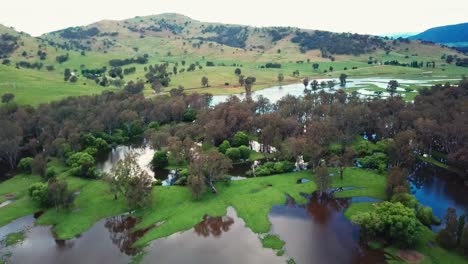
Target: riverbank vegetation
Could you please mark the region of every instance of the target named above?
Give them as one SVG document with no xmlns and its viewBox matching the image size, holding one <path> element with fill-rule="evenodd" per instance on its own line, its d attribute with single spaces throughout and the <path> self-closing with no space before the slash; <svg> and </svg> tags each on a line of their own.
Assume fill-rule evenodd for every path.
<svg viewBox="0 0 468 264">
<path fill-rule="evenodd" d="M 419 205 L 409 193 L 407 180 L 408 172 L 415 168 L 421 155 L 431 156 L 433 151 L 447 156 L 446 164 L 460 171 L 466 171 L 467 114 L 465 101 L 468 96 L 468 81 L 464 79 L 457 85 L 436 86 L 421 90 L 414 103 L 406 103 L 396 94 L 386 99 L 362 100 L 341 90 L 331 95 L 322 91 L 299 97 L 287 96 L 272 105 L 266 98 L 256 101 L 233 98 L 210 108 L 211 94 L 185 94 L 183 88 L 167 95 L 147 99 L 134 82 L 121 92 L 105 92 L 97 96 L 74 97 L 35 108 L 17 105 L 13 100 L 0 106 L 0 156 L 2 164 L 13 174 L 19 169 L 24 172 L 0 184 L 0 195 L 3 200 L 14 198 L 15 202 L 0 208 L 0 223 L 4 224 L 42 209 L 45 213 L 37 220 L 37 224 L 52 225 L 58 239 L 69 239 L 87 230 L 99 219 L 132 211 L 140 220 L 136 230 L 148 230 L 134 246 L 145 246 L 152 240 L 190 229 L 206 215 L 222 216 L 231 205 L 254 233 L 262 234 L 270 232 L 269 211 L 273 205 L 285 203 L 287 193 L 299 203 L 306 202 L 301 193 L 326 192 L 337 187 L 336 197 L 371 197 L 378 201 L 352 204 L 344 214 L 363 227 L 363 239 L 383 241 L 385 247 L 412 248 L 422 239 L 442 245 L 442 240 L 433 241 L 433 236 L 418 236 L 427 232 L 427 227 L 438 222 L 430 209 Z M 153 186 L 147 176 L 130 157 L 119 164 L 107 177 L 96 168 L 96 160 L 116 145 L 144 141 L 158 151 L 152 166 L 165 168 L 172 166 L 186 170 L 187 186 Z M 245 150 L 254 140 L 264 161 L 248 176 L 259 176 L 233 182 L 227 176 L 233 162 L 243 161 L 253 155 Z M 301 156 L 309 169 L 296 172 L 301 162 Z M 415 247 L 426 255 L 425 247 Z M 395 220 L 403 220 L 401 225 L 395 225 Z M 457 248 L 465 245 L 457 242 Z"/>
</svg>

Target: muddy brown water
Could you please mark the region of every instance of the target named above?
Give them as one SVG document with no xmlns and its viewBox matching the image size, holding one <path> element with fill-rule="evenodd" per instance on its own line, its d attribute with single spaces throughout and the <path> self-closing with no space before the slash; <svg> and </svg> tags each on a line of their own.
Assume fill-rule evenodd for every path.
<svg viewBox="0 0 468 264">
<path fill-rule="evenodd" d="M 242 219 L 238 217 L 234 209 L 230 206 L 227 210 L 227 215 L 222 217 L 207 217 L 193 228 L 187 231 L 174 234 L 168 237 L 156 240 L 151 243 L 148 249 L 148 253 L 143 262 L 144 264 L 163 263 L 187 263 L 196 264 L 219 263 L 227 264 L 250 263 L 286 263 L 286 257 L 278 257 L 274 251 L 270 249 L 264 249 L 257 234 L 253 233 L 250 229 L 245 227 L 245 223 Z"/>
<path fill-rule="evenodd" d="M 367 263 L 372 264 L 381 263 L 385 263 L 383 252 L 369 250 L 359 244 L 359 231 L 358 227 L 354 225 L 344 216 L 343 211 L 351 204 L 351 199 L 339 198 L 334 198 L 328 194 L 320 194 L 316 192 L 311 195 L 305 195 L 309 202 L 305 204 L 298 204 L 289 196 L 285 205 L 277 205 L 273 207 L 269 215 L 269 219 L 272 224 L 272 233 L 278 234 L 286 243 L 285 247 L 288 254 L 291 257 L 298 263 L 325 263 L 329 264 L 360 263 Z"/>
</svg>

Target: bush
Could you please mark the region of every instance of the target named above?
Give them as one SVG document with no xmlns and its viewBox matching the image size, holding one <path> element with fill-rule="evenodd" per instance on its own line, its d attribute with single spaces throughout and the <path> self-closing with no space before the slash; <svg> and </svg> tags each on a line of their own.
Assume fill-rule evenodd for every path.
<svg viewBox="0 0 468 264">
<path fill-rule="evenodd" d="M 45 176 L 46 171 L 47 167 L 47 163 L 45 158 L 43 154 L 38 154 L 40 155 L 36 155 L 31 165 L 32 173 L 37 174 L 41 176 Z"/>
<path fill-rule="evenodd" d="M 235 162 L 240 160 L 241 154 L 238 148 L 229 148 L 228 150 L 227 148 L 225 155 L 230 159 Z"/>
<path fill-rule="evenodd" d="M 224 140 L 218 147 L 219 152 L 224 153 L 222 154 L 226 154 L 226 152 L 230 147 L 231 149 L 231 146 L 229 142 L 230 141 Z"/>
<path fill-rule="evenodd" d="M 240 153 L 240 157 L 242 160 L 246 160 L 249 159 L 250 155 L 250 151 L 249 147 L 243 145 L 238 148 Z"/>
<path fill-rule="evenodd" d="M 73 154 L 69 157 L 67 161 L 67 165 L 71 167 L 71 172 L 76 176 L 87 178 L 95 178 L 99 175 L 94 165 L 95 161 L 93 157 L 89 153 L 85 152 L 78 152 Z"/>
<path fill-rule="evenodd" d="M 243 131 L 239 131 L 234 135 L 233 140 L 232 142 L 234 147 L 239 147 L 243 145 L 245 146 L 249 146 L 249 139 L 248 135 L 244 132 Z"/>
<path fill-rule="evenodd" d="M 34 183 L 29 187 L 28 192 L 29 195 L 31 199 L 32 200 L 37 203 L 42 207 L 46 207 L 49 205 L 48 198 L 48 188 L 47 184 L 43 183 Z"/>
<path fill-rule="evenodd" d="M 377 152 L 359 159 L 359 163 L 365 168 L 374 169 L 376 169 L 382 172 L 387 168 L 387 161 L 388 163 L 387 155 L 383 153 Z"/>
<path fill-rule="evenodd" d="M 30 157 L 25 157 L 27 158 L 22 158 L 19 162 L 18 167 L 24 172 L 28 173 L 32 173 L 32 166 L 34 159 Z"/>
<path fill-rule="evenodd" d="M 255 175 L 258 176 L 266 176 L 276 174 L 291 172 L 293 171 L 295 167 L 293 163 L 288 161 L 283 161 L 279 162 L 267 162 L 264 164 L 257 167 L 255 171 Z M 247 175 L 251 176 L 253 175 L 253 171 L 249 171 Z"/>
<path fill-rule="evenodd" d="M 160 169 L 164 168 L 164 167 L 168 166 L 169 162 L 168 155 L 166 151 L 156 151 L 151 162 L 151 163 L 153 170 Z"/>
<path fill-rule="evenodd" d="M 417 241 L 420 230 L 420 224 L 416 217 L 414 210 L 406 207 L 402 203 L 381 202 L 374 212 L 366 212 L 358 214 L 352 217 L 353 222 L 361 226 L 362 234 L 368 238 L 383 238 L 396 245 L 406 247 L 412 245 Z"/>
</svg>

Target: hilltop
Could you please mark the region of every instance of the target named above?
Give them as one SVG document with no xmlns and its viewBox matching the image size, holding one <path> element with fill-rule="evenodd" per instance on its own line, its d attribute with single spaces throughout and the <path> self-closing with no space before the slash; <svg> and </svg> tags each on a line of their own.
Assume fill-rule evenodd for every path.
<svg viewBox="0 0 468 264">
<path fill-rule="evenodd" d="M 462 54 L 450 48 L 425 42 L 346 33 L 338 33 L 289 27 L 257 27 L 201 22 L 179 14 L 163 14 L 133 18 L 120 21 L 104 20 L 86 26 L 72 27 L 48 33 L 37 38 L 0 26 L 3 73 L 0 77 L 0 93 L 10 92 L 17 95 L 17 102 L 37 104 L 48 99 L 52 100 L 69 95 L 96 93 L 106 90 L 120 89 L 129 81 L 144 80 L 146 95 L 163 92 L 182 86 L 189 92 L 208 92 L 214 94 L 231 94 L 245 91 L 239 81 L 239 74 L 234 74 L 236 67 L 242 71 L 240 75 L 257 77 L 253 90 L 278 84 L 278 74 L 284 74 L 283 83 L 300 82 L 303 77 L 318 78 L 336 77 L 343 73 L 349 76 L 379 76 L 413 78 L 426 78 L 433 76 L 459 77 L 466 69 L 455 66 L 456 60 L 447 64 L 446 57 L 450 55 L 458 59 L 463 58 Z M 42 100 L 31 101 L 20 94 L 32 94 L 41 95 Z M 200 80 L 205 75 L 210 82 L 203 86 Z M 36 89 L 40 82 L 42 89 Z M 64 86 L 57 90 L 61 82 Z"/>
<path fill-rule="evenodd" d="M 440 43 L 449 45 L 454 46 L 468 46 L 468 23 L 461 23 L 461 24 L 442 26 L 429 29 L 419 34 L 410 37 L 410 39 L 417 39 L 436 43 Z"/>
</svg>

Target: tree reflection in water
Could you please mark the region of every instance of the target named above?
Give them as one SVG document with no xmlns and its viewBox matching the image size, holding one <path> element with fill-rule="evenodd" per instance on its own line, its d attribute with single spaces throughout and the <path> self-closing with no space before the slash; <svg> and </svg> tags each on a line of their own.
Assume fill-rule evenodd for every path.
<svg viewBox="0 0 468 264">
<path fill-rule="evenodd" d="M 136 255 L 140 250 L 132 246 L 135 242 L 145 234 L 151 227 L 141 230 L 134 231 L 133 229 L 138 222 L 136 218 L 126 215 L 116 216 L 107 218 L 104 226 L 108 229 L 111 241 L 119 248 L 121 252 L 126 254 L 132 256 Z"/>
<path fill-rule="evenodd" d="M 211 235 L 215 237 L 219 237 L 223 232 L 225 232 L 229 231 L 230 226 L 234 223 L 234 219 L 228 216 L 214 217 L 206 215 L 203 217 L 203 221 L 194 226 L 194 231 L 200 236 L 207 237 Z"/>
</svg>

